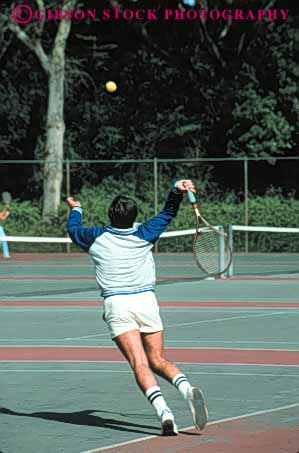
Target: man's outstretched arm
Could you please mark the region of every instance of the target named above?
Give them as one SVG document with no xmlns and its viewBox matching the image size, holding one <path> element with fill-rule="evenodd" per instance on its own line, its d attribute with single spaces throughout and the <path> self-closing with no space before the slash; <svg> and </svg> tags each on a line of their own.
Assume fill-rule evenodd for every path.
<svg viewBox="0 0 299 453">
<path fill-rule="evenodd" d="M 181 202 L 183 198 L 183 193 L 189 190 L 195 193 L 195 186 L 191 180 L 178 180 L 175 184 L 169 194 L 163 209 L 154 217 L 145 223 L 139 226 L 138 231 L 138 236 L 147 241 L 152 242 L 158 239 L 161 234 L 165 231 L 169 224 L 176 216 Z"/>
<path fill-rule="evenodd" d="M 83 227 L 82 222 L 83 210 L 79 201 L 75 201 L 72 197 L 67 197 L 66 201 L 68 205 L 71 209 L 67 222 L 67 231 L 69 234 L 72 241 L 79 246 L 85 251 L 88 251 L 91 246 L 97 237 L 103 233 L 103 227 Z"/>
</svg>

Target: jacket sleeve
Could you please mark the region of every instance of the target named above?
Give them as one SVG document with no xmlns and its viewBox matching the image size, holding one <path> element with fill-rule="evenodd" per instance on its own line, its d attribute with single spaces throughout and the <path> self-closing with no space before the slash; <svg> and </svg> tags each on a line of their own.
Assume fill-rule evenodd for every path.
<svg viewBox="0 0 299 453">
<path fill-rule="evenodd" d="M 157 215 L 145 223 L 140 225 L 136 235 L 141 238 L 149 242 L 155 242 L 168 226 L 172 220 L 172 219 L 176 217 L 179 207 L 183 197 L 182 193 L 173 189 L 169 194 L 164 207 Z"/>
<path fill-rule="evenodd" d="M 83 211 L 81 207 L 76 207 L 71 210 L 68 218 L 67 225 L 67 230 L 73 243 L 74 243 L 80 247 L 85 251 L 88 251 L 91 246 L 97 237 L 101 235 L 104 231 L 104 227 L 82 227 L 82 217 Z"/>
</svg>

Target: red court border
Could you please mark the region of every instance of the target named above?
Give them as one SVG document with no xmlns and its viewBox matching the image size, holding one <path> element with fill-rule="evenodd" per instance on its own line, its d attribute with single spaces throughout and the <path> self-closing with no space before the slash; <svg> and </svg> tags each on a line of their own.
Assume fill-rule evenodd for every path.
<svg viewBox="0 0 299 453">
<path fill-rule="evenodd" d="M 275 365 L 299 366 L 299 350 L 252 349 L 214 348 L 165 348 L 167 359 L 182 363 L 192 363 L 231 364 Z M 82 346 L 0 346 L 0 361 L 83 361 L 98 362 L 102 361 L 115 362 L 125 362 L 124 358 L 121 354 L 118 349 L 112 347 Z"/>
<path fill-rule="evenodd" d="M 271 418 L 276 409 L 267 411 L 264 413 L 255 413 L 216 422 L 212 422 L 208 424 L 204 432 L 200 433 L 193 429 L 186 429 L 180 432 L 177 437 L 172 437 L 164 438 L 160 436 L 155 436 L 137 440 L 109 447 L 104 447 L 83 452 L 84 453 L 99 453 L 102 451 L 113 453 L 135 453 L 139 452 L 166 453 L 172 452 L 187 453 L 263 453 L 267 452 L 272 453 L 298 453 L 298 443 L 299 439 L 298 428 L 295 423 L 296 415 L 298 416 L 298 408 L 283 407 L 280 412 L 287 411 L 285 415 L 293 414 L 293 421 L 281 426 L 275 426 Z"/>
</svg>

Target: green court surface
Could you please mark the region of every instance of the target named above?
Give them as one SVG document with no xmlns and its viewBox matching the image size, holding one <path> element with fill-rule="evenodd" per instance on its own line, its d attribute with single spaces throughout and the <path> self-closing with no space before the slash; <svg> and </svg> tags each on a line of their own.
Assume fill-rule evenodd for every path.
<svg viewBox="0 0 299 453">
<path fill-rule="evenodd" d="M 203 389 L 209 407 L 209 425 L 200 436 L 191 430 L 192 420 L 186 403 L 172 386 L 159 378 L 162 391 L 175 416 L 180 429 L 189 428 L 174 439 L 159 438 L 160 426 L 152 408 L 138 389 L 129 366 L 117 352 L 102 319 L 101 299 L 93 278 L 93 269 L 86 255 L 57 255 L 50 257 L 15 256 L 10 260 L 0 260 L 0 453 L 76 453 L 104 451 L 215 452 L 234 453 L 238 451 L 296 453 L 299 447 L 298 419 L 299 409 L 299 265 L 294 256 L 276 257 L 252 257 L 239 256 L 239 272 L 234 279 L 203 280 L 189 255 L 184 255 L 179 259 L 166 255 L 157 256 L 158 283 L 156 292 L 161 305 L 161 315 L 164 323 L 166 354 L 177 363 L 193 384 Z"/>
<path fill-rule="evenodd" d="M 5 396 L 1 409 L 2 445 L 3 452 L 80 452 L 159 433 L 159 423 L 148 404 L 134 382 L 132 375 L 126 364 L 90 364 L 82 363 L 57 365 L 52 363 L 12 364 L 8 363 L 1 366 L 1 381 L 6 381 Z M 283 406 L 294 403 L 294 396 L 299 392 L 298 371 L 281 367 L 257 367 L 251 366 L 241 370 L 239 366 L 223 366 L 185 365 L 184 370 L 192 381 L 200 383 L 208 399 L 210 420 L 217 420 Z M 175 414 L 180 427 L 191 426 L 191 419 L 187 408 L 174 389 L 160 380 L 162 391 Z"/>
<path fill-rule="evenodd" d="M 45 270 L 48 277 L 55 276 L 80 276 L 91 277 L 90 269 L 91 261 L 87 255 L 83 254 L 44 254 L 24 254 L 14 255 L 13 261 L 6 260 L 6 265 L 10 270 L 9 275 L 12 277 L 19 274 L 20 269 L 24 277 L 29 277 L 33 275 L 36 277 L 45 275 Z M 264 277 L 278 276 L 299 277 L 299 253 L 262 254 L 250 253 L 248 254 L 234 254 L 234 274 L 236 277 L 241 276 L 259 276 Z M 198 268 L 194 264 L 193 255 L 185 253 L 177 254 L 173 254 L 158 254 L 156 257 L 156 265 L 159 278 L 163 278 L 167 277 L 172 278 L 186 277 L 203 278 L 204 276 Z"/>
<path fill-rule="evenodd" d="M 161 307 L 161 313 L 166 331 L 165 346 L 186 347 L 198 346 L 207 347 L 221 347 L 230 345 L 236 347 L 272 348 L 274 344 L 276 349 L 299 349 L 298 327 L 299 319 L 299 309 L 257 309 L 205 308 Z M 44 344 L 75 345 L 82 344 L 86 346 L 100 346 L 111 345 L 111 341 L 105 325 L 102 321 L 102 309 L 95 307 L 1 307 L 1 328 L 0 345 L 29 344 L 35 345 Z M 278 338 L 273 339 L 273 331 L 280 333 Z"/>
</svg>

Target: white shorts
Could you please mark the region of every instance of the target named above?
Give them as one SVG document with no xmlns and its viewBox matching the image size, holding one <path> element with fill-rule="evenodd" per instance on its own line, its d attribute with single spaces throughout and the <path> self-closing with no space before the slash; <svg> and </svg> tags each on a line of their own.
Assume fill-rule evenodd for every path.
<svg viewBox="0 0 299 453">
<path fill-rule="evenodd" d="M 150 291 L 140 293 L 125 295 L 118 295 L 107 297 L 104 301 L 104 310 L 103 319 L 107 324 L 112 338 L 114 338 L 125 332 L 137 329 L 144 333 L 157 332 L 163 330 L 163 327 L 159 312 L 159 307 L 154 292 Z"/>
</svg>

